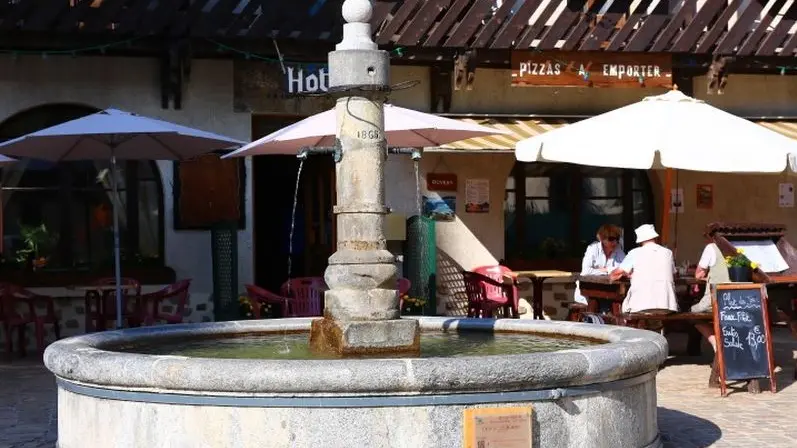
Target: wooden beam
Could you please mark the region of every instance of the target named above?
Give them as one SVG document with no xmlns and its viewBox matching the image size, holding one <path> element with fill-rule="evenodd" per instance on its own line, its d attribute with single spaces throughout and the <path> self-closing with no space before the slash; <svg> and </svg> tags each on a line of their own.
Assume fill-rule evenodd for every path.
<svg viewBox="0 0 797 448">
<path fill-rule="evenodd" d="M 777 26 L 767 35 L 759 46 L 755 54 L 758 56 L 768 56 L 775 55 L 776 49 L 786 38 L 788 32 L 797 21 L 797 3 L 792 3 L 781 19 Z M 780 55 L 783 56 L 792 54 L 795 47 L 789 48 L 784 44 Z M 794 40 L 794 35 L 791 35 L 788 40 Z"/>
<path fill-rule="evenodd" d="M 559 6 L 559 3 L 551 1 L 537 18 L 533 25 L 528 27 L 520 39 L 520 41 L 515 48 L 522 49 L 527 49 L 531 47 L 532 43 L 545 28 L 547 22 Z"/>
<path fill-rule="evenodd" d="M 387 44 L 393 41 L 393 37 L 398 34 L 399 31 L 414 11 L 420 2 L 420 0 L 407 0 L 402 4 L 378 36 L 376 42 L 381 45 Z"/>
<path fill-rule="evenodd" d="M 689 52 L 696 43 L 705 28 L 721 11 L 727 4 L 727 0 L 706 0 L 706 1 L 685 29 L 672 44 L 670 51 L 675 52 Z M 722 23 L 718 26 L 724 27 L 726 23 Z"/>
<path fill-rule="evenodd" d="M 707 33 L 705 33 L 698 43 L 696 51 L 698 53 L 708 53 L 715 44 L 717 40 L 725 31 L 733 15 L 737 13 L 745 0 L 732 0 L 714 23 Z"/>
<path fill-rule="evenodd" d="M 510 48 L 515 42 L 527 26 L 531 16 L 541 4 L 543 0 L 525 0 L 518 9 L 512 16 L 503 29 L 499 30 L 490 48 Z"/>
<path fill-rule="evenodd" d="M 591 51 L 600 50 L 603 44 L 609 37 L 625 14 L 629 10 L 632 0 L 615 0 L 608 9 L 605 14 L 597 18 L 597 22 L 587 36 L 582 40 L 578 50 L 583 51 Z"/>
<path fill-rule="evenodd" d="M 407 23 L 406 29 L 399 37 L 396 43 L 399 45 L 408 45 L 413 46 L 419 44 L 423 36 L 428 30 L 432 28 L 438 16 L 450 6 L 452 0 L 427 0 L 421 7 L 413 19 Z"/>
<path fill-rule="evenodd" d="M 476 31 L 481 25 L 482 21 L 486 19 L 490 13 L 493 4 L 493 0 L 472 0 L 472 5 L 464 17 L 454 29 L 451 36 L 442 46 L 446 47 L 463 48 L 468 47 L 468 41 L 475 35 Z"/>
</svg>

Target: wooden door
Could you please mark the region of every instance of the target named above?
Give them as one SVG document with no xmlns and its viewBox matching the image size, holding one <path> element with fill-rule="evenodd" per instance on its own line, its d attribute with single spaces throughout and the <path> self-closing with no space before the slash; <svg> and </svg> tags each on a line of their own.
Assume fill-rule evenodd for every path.
<svg viewBox="0 0 797 448">
<path fill-rule="evenodd" d="M 303 268 L 305 276 L 323 276 L 329 258 L 336 249 L 336 220 L 332 211 L 335 201 L 336 194 L 335 183 L 335 167 L 331 156 L 312 156 L 305 162 L 300 185 L 300 190 L 304 220 L 304 239 Z"/>
</svg>

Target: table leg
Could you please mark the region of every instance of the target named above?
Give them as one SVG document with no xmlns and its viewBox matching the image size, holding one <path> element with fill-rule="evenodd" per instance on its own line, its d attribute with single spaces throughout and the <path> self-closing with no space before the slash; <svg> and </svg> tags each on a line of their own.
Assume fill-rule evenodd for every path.
<svg viewBox="0 0 797 448">
<path fill-rule="evenodd" d="M 533 293 L 532 297 L 533 319 L 543 319 L 543 287 L 544 279 L 538 278 L 533 278 L 532 281 Z"/>
</svg>

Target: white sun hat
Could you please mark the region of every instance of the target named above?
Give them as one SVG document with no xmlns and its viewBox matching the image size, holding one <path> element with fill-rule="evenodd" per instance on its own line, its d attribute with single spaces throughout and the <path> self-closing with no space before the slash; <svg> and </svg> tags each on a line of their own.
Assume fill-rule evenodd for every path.
<svg viewBox="0 0 797 448">
<path fill-rule="evenodd" d="M 660 236 L 659 235 L 652 224 L 644 224 L 635 229 L 636 237 L 636 243 L 640 243 L 652 240 Z"/>
</svg>

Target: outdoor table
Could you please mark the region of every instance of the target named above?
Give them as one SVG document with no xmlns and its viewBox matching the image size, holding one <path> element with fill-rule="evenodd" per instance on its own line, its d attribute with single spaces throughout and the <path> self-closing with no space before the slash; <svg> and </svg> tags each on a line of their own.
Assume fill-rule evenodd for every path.
<svg viewBox="0 0 797 448">
<path fill-rule="evenodd" d="M 77 286 L 72 289 L 85 292 L 85 313 L 86 319 L 85 328 L 87 333 L 94 330 L 92 322 L 91 303 L 93 297 L 94 307 L 96 313 L 98 330 L 103 331 L 106 329 L 105 320 L 106 311 L 105 306 L 112 293 L 116 293 L 117 285 L 96 285 L 94 286 Z M 122 298 L 122 307 L 126 307 L 126 300 L 127 292 L 137 288 L 132 285 L 121 285 L 120 289 L 123 293 L 125 297 Z"/>
<path fill-rule="evenodd" d="M 599 313 L 601 303 L 610 302 L 611 310 L 608 316 L 612 322 L 622 313 L 621 307 L 630 286 L 630 279 L 622 278 L 618 280 L 613 280 L 607 275 L 578 275 L 580 292 L 588 301 L 588 312 Z M 696 278 L 692 276 L 677 276 L 674 278 L 676 290 L 686 287 L 685 293 L 677 294 L 678 298 L 679 308 L 686 309 L 693 304 L 700 298 L 700 294 L 695 295 L 690 292 L 694 285 L 705 286 L 705 280 Z"/>
<path fill-rule="evenodd" d="M 520 278 L 527 278 L 532 282 L 533 292 L 532 299 L 533 319 L 543 319 L 543 284 L 546 280 L 554 278 L 563 278 L 572 279 L 574 275 L 572 272 L 555 270 L 537 270 L 533 271 L 513 271 L 512 275 L 515 281 Z"/>
</svg>

